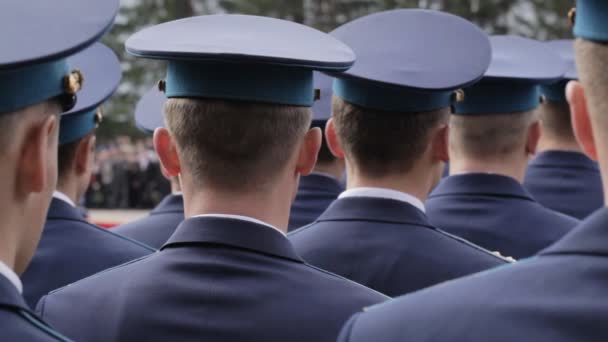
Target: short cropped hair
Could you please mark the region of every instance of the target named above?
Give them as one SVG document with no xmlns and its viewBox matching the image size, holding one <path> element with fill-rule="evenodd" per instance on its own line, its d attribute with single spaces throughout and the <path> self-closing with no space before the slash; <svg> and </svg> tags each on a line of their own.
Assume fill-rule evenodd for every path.
<svg viewBox="0 0 608 342">
<path fill-rule="evenodd" d="M 60 181 L 67 175 L 74 162 L 76 155 L 77 150 L 80 143 L 95 134 L 93 131 L 85 136 L 73 142 L 67 143 L 68 144 L 59 145 L 58 152 L 58 177 Z"/>
<path fill-rule="evenodd" d="M 368 177 L 379 178 L 391 174 L 409 172 L 423 154 L 430 142 L 432 130 L 449 121 L 449 108 L 429 112 L 411 113 L 394 112 L 365 108 L 345 101 L 334 95 L 332 107 L 333 116 L 338 137 L 346 155 L 355 165 L 361 173 Z"/>
<path fill-rule="evenodd" d="M 575 42 L 577 67 L 579 72 L 579 77 L 585 89 L 588 109 L 593 125 L 595 138 L 599 141 L 608 142 L 608 118 L 606 114 L 608 113 L 608 44 L 604 44 L 585 40 L 579 38 Z"/>
<path fill-rule="evenodd" d="M 481 161 L 499 161 L 517 151 L 526 144 L 528 129 L 535 121 L 537 117 L 536 112 L 532 111 L 525 111 L 527 112 L 505 113 L 494 115 L 453 115 L 450 122 L 450 149 L 455 152 L 455 157 L 462 156 Z"/>
<path fill-rule="evenodd" d="M 574 134 L 571 119 L 570 111 L 568 103 L 547 101 L 539 107 L 540 118 L 543 126 L 543 134 L 561 139 L 562 140 L 574 141 Z"/>
<path fill-rule="evenodd" d="M 293 156 L 296 147 L 310 127 L 311 119 L 310 108 L 284 105 L 209 99 L 174 98 L 167 101 L 165 105 L 165 116 L 169 131 L 176 141 L 181 161 L 191 174 L 198 186 L 209 186 L 230 191 L 241 191 L 254 190 L 269 184 L 274 177 L 286 167 L 287 163 Z"/>
</svg>

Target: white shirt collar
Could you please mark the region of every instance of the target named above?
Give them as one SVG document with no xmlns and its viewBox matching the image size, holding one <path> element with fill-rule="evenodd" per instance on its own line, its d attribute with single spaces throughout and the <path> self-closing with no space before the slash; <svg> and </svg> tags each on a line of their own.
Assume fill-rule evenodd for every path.
<svg viewBox="0 0 608 342">
<path fill-rule="evenodd" d="M 76 206 L 72 200 L 66 195 L 63 193 L 59 191 L 54 191 L 53 194 L 53 198 L 54 198 L 58 199 L 67 203 L 73 207 L 77 207 Z"/>
<path fill-rule="evenodd" d="M 4 276 L 6 278 L 13 284 L 20 294 L 22 294 L 23 290 L 22 282 L 15 272 L 3 262 L 1 260 L 0 262 L 0 275 Z"/>
<path fill-rule="evenodd" d="M 425 212 L 425 208 L 423 202 L 417 198 L 409 194 L 402 192 L 394 190 L 384 188 L 370 187 L 360 187 L 358 188 L 349 189 L 341 193 L 338 197 L 339 199 L 343 198 L 356 197 L 364 197 L 379 198 L 390 199 L 408 203 L 412 205 L 417 208 L 423 212 Z"/>
<path fill-rule="evenodd" d="M 284 236 L 286 236 L 286 234 L 282 231 L 276 227 L 260 220 L 251 217 L 238 215 L 224 214 L 204 214 L 200 215 L 196 215 L 191 217 L 192 218 L 203 217 L 210 217 L 225 218 L 246 221 L 251 222 L 271 228 L 279 232 Z"/>
</svg>

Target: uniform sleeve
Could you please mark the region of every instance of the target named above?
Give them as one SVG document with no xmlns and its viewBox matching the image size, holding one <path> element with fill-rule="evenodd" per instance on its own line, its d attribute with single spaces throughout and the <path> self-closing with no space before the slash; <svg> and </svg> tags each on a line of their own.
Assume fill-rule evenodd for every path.
<svg viewBox="0 0 608 342">
<path fill-rule="evenodd" d="M 354 341 L 351 337 L 352 330 L 357 320 L 361 314 L 362 313 L 357 313 L 350 318 L 343 327 L 340 333 L 337 341 L 340 342 L 350 342 Z"/>
</svg>

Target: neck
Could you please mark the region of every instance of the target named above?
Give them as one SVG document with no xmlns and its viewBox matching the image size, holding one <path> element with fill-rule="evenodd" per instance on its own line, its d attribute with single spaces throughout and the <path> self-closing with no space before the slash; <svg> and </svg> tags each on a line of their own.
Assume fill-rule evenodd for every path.
<svg viewBox="0 0 608 342">
<path fill-rule="evenodd" d="M 522 183 L 523 183 L 526 168 L 528 163 L 526 158 L 512 158 L 499 161 L 481 161 L 464 158 L 462 159 L 456 158 L 450 161 L 450 175 L 453 175 L 465 173 L 489 173 L 507 176 L 515 179 Z"/>
<path fill-rule="evenodd" d="M 66 195 L 74 203 L 78 203 L 79 196 L 78 193 L 78 186 L 75 182 L 68 180 L 63 180 L 57 184 L 56 190 Z"/>
<path fill-rule="evenodd" d="M 325 173 L 330 175 L 334 178 L 339 181 L 342 179 L 344 171 L 344 164 L 342 163 L 337 162 L 334 162 L 330 163 L 317 163 L 317 164 L 314 169 L 313 172 Z"/>
<path fill-rule="evenodd" d="M 390 189 L 406 193 L 419 199 L 420 201 L 425 202 L 430 191 L 434 186 L 435 181 L 433 181 L 432 172 L 425 173 L 413 171 L 408 173 L 387 175 L 382 177 L 368 177 L 349 165 L 347 161 L 347 189 L 366 187 L 372 187 Z"/>
<path fill-rule="evenodd" d="M 192 191 L 193 186 L 185 186 L 183 191 L 184 201 L 184 206 L 186 217 L 208 214 L 225 214 L 246 216 L 254 218 L 269 224 L 286 233 L 288 224 L 290 207 L 293 197 L 289 197 L 290 194 L 286 191 L 275 190 L 266 193 L 256 192 L 249 193 L 220 191 L 207 188 L 203 191 Z"/>
<path fill-rule="evenodd" d="M 570 139 L 561 139 L 553 138 L 547 135 L 542 138 L 539 142 L 538 148 L 538 152 L 543 152 L 553 150 L 562 151 L 579 152 L 583 152 L 579 145 L 574 138 Z"/>
</svg>

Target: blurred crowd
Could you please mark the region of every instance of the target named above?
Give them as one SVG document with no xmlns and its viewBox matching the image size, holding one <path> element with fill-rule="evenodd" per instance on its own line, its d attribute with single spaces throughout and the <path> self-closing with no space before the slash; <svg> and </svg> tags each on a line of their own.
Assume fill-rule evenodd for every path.
<svg viewBox="0 0 608 342">
<path fill-rule="evenodd" d="M 154 207 L 162 198 L 170 192 L 170 184 L 162 175 L 158 158 L 153 148 L 152 139 L 134 140 L 127 136 L 122 136 L 99 145 L 96 152 L 96 158 L 90 186 L 83 203 L 88 208 L 127 209 L 145 209 Z"/>
</svg>

